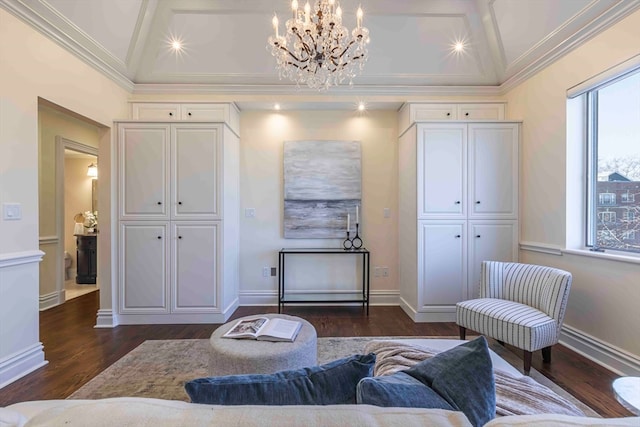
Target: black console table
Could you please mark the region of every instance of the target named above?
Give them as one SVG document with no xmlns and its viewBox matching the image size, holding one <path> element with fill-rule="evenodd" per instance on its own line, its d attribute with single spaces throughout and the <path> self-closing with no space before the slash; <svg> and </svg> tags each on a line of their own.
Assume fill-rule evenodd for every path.
<svg viewBox="0 0 640 427">
<path fill-rule="evenodd" d="M 370 275 L 370 253 L 367 249 L 363 248 L 355 250 L 348 250 L 328 248 L 284 248 L 279 251 L 279 264 L 278 275 L 279 279 L 278 296 L 278 313 L 281 313 L 285 303 L 362 303 L 363 309 L 366 309 L 366 314 L 369 315 Z M 352 292 L 336 294 L 330 291 L 307 294 L 287 294 L 285 283 L 286 259 L 288 255 L 321 255 L 328 254 L 346 256 L 358 256 L 362 258 L 362 285 L 361 289 L 356 289 Z"/>
<path fill-rule="evenodd" d="M 97 238 L 96 234 L 76 234 L 77 244 L 77 267 L 76 284 L 96 284 L 97 268 Z"/>
</svg>

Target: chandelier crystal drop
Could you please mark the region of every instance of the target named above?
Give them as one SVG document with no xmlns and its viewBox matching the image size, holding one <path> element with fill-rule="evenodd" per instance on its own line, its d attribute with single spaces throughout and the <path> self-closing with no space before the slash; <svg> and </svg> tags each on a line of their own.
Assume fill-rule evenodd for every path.
<svg viewBox="0 0 640 427">
<path fill-rule="evenodd" d="M 353 78 L 361 73 L 368 56 L 367 46 L 370 40 L 368 29 L 362 26 L 363 16 L 362 8 L 358 8 L 355 28 L 350 32 L 342 23 L 342 10 L 337 0 L 316 0 L 313 11 L 308 1 L 303 10 L 299 9 L 297 0 L 293 0 L 291 4 L 292 18 L 287 20 L 285 34 L 280 36 L 278 27 L 279 21 L 275 14 L 272 21 L 275 34 L 269 37 L 267 48 L 276 59 L 280 78 L 288 78 L 298 85 L 305 84 L 314 89 L 326 90 L 333 85 L 338 85 L 347 80 L 352 84 Z"/>
</svg>

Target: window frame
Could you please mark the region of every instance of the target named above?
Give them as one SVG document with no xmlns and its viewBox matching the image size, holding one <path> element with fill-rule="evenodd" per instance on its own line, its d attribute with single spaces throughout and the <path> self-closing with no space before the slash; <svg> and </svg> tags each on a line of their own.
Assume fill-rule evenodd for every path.
<svg viewBox="0 0 640 427">
<path fill-rule="evenodd" d="M 618 200 L 617 194 L 613 192 L 613 203 L 609 204 L 601 203 L 601 196 L 608 193 L 597 193 L 598 173 L 598 94 L 599 90 L 632 76 L 640 73 L 640 67 L 623 73 L 585 92 L 585 127 L 586 141 L 585 178 L 586 186 L 585 190 L 584 245 L 590 252 L 618 252 L 640 257 L 640 250 L 633 249 L 601 247 L 597 244 L 599 214 L 598 207 L 616 207 Z M 620 203 L 634 203 L 634 195 L 623 202 L 621 192 Z"/>
</svg>

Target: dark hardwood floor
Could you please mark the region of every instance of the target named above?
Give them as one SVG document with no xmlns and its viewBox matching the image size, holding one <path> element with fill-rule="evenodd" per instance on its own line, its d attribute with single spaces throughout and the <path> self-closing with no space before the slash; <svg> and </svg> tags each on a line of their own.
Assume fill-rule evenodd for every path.
<svg viewBox="0 0 640 427">
<path fill-rule="evenodd" d="M 99 293 L 95 292 L 69 301 L 62 305 L 40 313 L 40 335 L 48 364 L 0 390 L 0 406 L 5 406 L 19 401 L 49 399 L 63 399 L 147 339 L 185 339 L 208 338 L 218 325 L 207 324 L 175 325 L 147 325 L 121 326 L 111 329 L 94 329 L 96 315 L 99 305 Z M 459 328 L 453 323 L 413 323 L 398 306 L 374 306 L 370 308 L 370 315 L 366 316 L 359 307 L 287 307 L 284 312 L 305 318 L 314 325 L 319 337 L 336 336 L 457 336 Z M 576 353 L 560 345 L 556 345 L 552 352 L 552 364 L 543 364 L 540 352 L 533 356 L 533 367 L 606 418 L 632 415 L 615 400 L 611 386 L 612 381 L 618 376 Z M 276 311 L 277 307 L 240 307 L 231 318 Z"/>
</svg>

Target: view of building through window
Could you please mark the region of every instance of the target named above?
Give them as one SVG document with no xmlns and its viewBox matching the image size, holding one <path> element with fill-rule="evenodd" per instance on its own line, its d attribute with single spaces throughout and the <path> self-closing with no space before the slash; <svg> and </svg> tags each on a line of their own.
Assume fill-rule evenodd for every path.
<svg viewBox="0 0 640 427">
<path fill-rule="evenodd" d="M 592 119 L 596 125 L 591 128 L 596 130 L 591 149 L 596 160 L 592 172 L 597 178 L 592 200 L 589 200 L 592 214 L 589 223 L 592 246 L 603 249 L 610 249 L 640 252 L 640 71 L 593 91 L 594 106 Z"/>
</svg>

